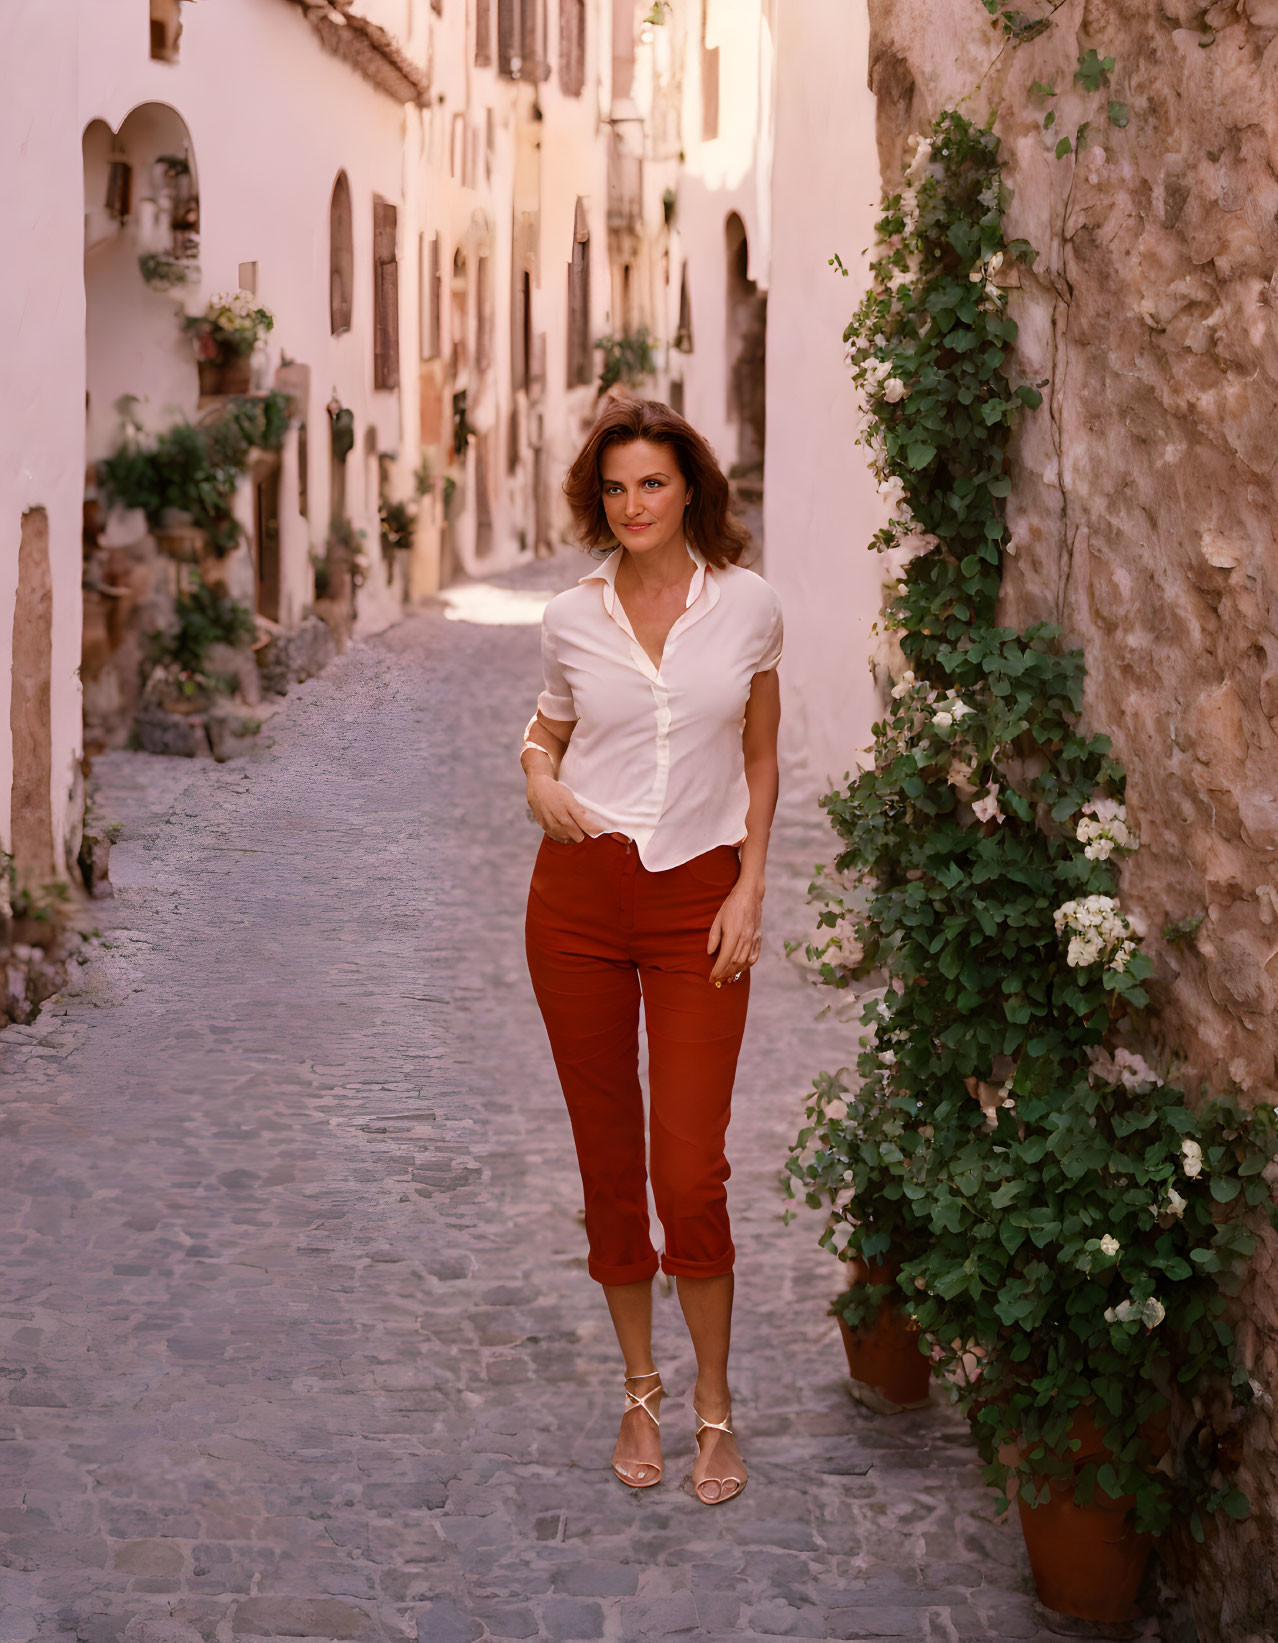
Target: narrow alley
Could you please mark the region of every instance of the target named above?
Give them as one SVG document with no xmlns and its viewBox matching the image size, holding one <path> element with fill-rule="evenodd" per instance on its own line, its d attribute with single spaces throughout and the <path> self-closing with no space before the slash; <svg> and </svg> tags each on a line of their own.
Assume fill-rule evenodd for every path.
<svg viewBox="0 0 1278 1643">
<path fill-rule="evenodd" d="M 523 900 L 537 836 L 525 813 L 516 748 L 536 687 L 537 628 L 448 620 L 439 604 L 348 650 L 322 676 L 294 689 L 250 755 L 221 765 L 114 752 L 97 761 L 101 806 L 124 821 L 100 941 L 68 991 L 0 1040 L 6 1100 L 0 1210 L 7 1393 L 0 1425 L 0 1642 L 295 1638 L 477 1643 L 479 1639 L 1043 1638 L 1018 1526 L 997 1523 L 961 1422 L 943 1407 L 884 1420 L 850 1401 L 838 1332 L 825 1310 L 838 1270 L 815 1246 L 815 1217 L 783 1227 L 779 1172 L 811 1074 L 848 1057 L 849 1028 L 815 1018 L 822 1003 L 782 944 L 807 935 L 806 882 L 831 842 L 815 804 L 783 804 L 770 878 L 769 920 L 730 1138 L 739 1274 L 735 1378 L 751 1487 L 728 1511 L 706 1512 L 680 1484 L 693 1456 L 689 1355 L 673 1297 L 658 1296 L 658 1351 L 668 1384 L 666 1485 L 635 1497 L 607 1469 L 621 1400 L 618 1367 L 601 1298 L 588 1279 L 569 1131 L 521 955 Z M 535 616 L 535 595 L 581 573 L 563 554 L 502 579 Z"/>
</svg>

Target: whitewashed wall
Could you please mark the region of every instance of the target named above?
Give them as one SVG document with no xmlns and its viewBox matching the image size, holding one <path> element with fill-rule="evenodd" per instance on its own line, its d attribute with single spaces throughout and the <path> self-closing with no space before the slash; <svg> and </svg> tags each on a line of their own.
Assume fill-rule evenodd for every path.
<svg viewBox="0 0 1278 1643">
<path fill-rule="evenodd" d="M 13 770 L 10 730 L 12 641 L 21 515 L 40 506 L 48 511 L 53 582 L 52 789 L 56 861 L 61 861 L 74 818 L 81 726 L 79 667 L 84 398 L 84 305 L 80 201 L 81 150 L 75 58 L 65 47 L 75 28 L 76 0 L 41 0 L 0 9 L 0 64 L 22 64 L 22 73 L 5 75 L 5 95 L 0 98 L 0 213 L 10 250 L 0 261 L 0 453 L 0 701 L 0 845 L 11 844 L 10 798 Z"/>
<path fill-rule="evenodd" d="M 766 573 L 783 600 L 787 627 L 784 680 L 785 744 L 793 761 L 793 781 L 821 792 L 853 765 L 857 750 L 869 744 L 878 702 L 869 672 L 870 628 L 879 610 L 882 560 L 866 546 L 886 516 L 856 438 L 859 418 L 843 356 L 842 330 L 869 282 L 864 248 L 871 246 L 879 193 L 874 99 L 867 86 L 868 24 L 863 6 L 842 0 L 778 6 L 775 155 L 771 188 L 774 214 L 768 318 L 768 429 L 765 480 Z M 851 273 L 840 278 L 826 263 L 837 251 Z"/>
</svg>

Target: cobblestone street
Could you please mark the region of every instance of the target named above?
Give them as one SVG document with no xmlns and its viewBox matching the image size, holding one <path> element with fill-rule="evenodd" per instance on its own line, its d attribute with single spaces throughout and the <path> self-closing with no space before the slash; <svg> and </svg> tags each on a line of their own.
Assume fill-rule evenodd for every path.
<svg viewBox="0 0 1278 1643">
<path fill-rule="evenodd" d="M 537 628 L 452 621 L 434 607 L 349 650 L 321 677 L 294 689 L 249 756 L 223 765 L 113 753 L 96 764 L 102 809 L 123 819 L 100 944 L 35 1024 L 1 1034 L 4 1398 L 0 1414 L 0 1643 L 291 1639 L 468 1643 L 491 1639 L 1043 1639 L 1017 1523 L 998 1524 L 960 1422 L 944 1407 L 884 1420 L 850 1401 L 837 1327 L 824 1311 L 839 1274 L 815 1246 L 815 1217 L 784 1228 L 778 1172 L 812 1073 L 848 1057 L 849 1029 L 814 1019 L 823 1002 L 782 947 L 811 927 L 803 896 L 813 863 L 830 856 L 823 816 L 810 803 L 783 805 L 771 871 L 766 952 L 757 977 L 730 1144 L 738 1278 L 736 1413 L 752 1484 L 726 1511 L 706 1511 L 681 1484 L 692 1460 L 691 1361 L 674 1296 L 657 1296 L 658 1359 L 667 1380 L 665 1485 L 635 1496 L 607 1468 L 621 1403 L 619 1365 L 599 1293 L 588 1279 L 569 1129 L 522 960 L 522 909 L 537 835 L 526 817 L 515 751 L 536 691 Z M 567 555 L 505 579 L 514 590 L 563 586 L 581 567 Z"/>
</svg>

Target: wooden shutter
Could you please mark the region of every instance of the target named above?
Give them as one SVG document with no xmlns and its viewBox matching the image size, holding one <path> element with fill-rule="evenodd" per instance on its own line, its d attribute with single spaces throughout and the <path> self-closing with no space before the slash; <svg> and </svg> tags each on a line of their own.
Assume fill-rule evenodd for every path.
<svg viewBox="0 0 1278 1643">
<path fill-rule="evenodd" d="M 491 0 L 476 0 L 475 66 L 492 66 Z"/>
<path fill-rule="evenodd" d="M 476 279 L 476 290 L 477 304 L 475 358 L 476 370 L 483 372 L 491 366 L 492 314 L 490 268 L 490 257 L 481 255 L 477 260 Z"/>
<path fill-rule="evenodd" d="M 590 276 L 589 239 L 583 206 L 579 200 L 572 256 L 568 274 L 568 360 L 567 379 L 569 387 L 585 384 L 592 379 L 592 351 L 590 333 Z"/>
<path fill-rule="evenodd" d="M 350 331 L 352 318 L 353 256 L 353 230 L 350 189 L 345 173 L 339 172 L 332 192 L 330 208 L 330 328 L 334 336 Z"/>
<path fill-rule="evenodd" d="M 720 78 L 719 69 L 720 47 L 707 45 L 707 11 L 710 0 L 702 0 L 700 32 L 701 101 L 702 119 L 702 141 L 716 140 L 719 131 Z"/>
<path fill-rule="evenodd" d="M 585 0 L 560 0 L 560 59 L 559 68 L 561 89 L 565 95 L 578 96 L 583 91 L 585 76 L 585 39 L 586 23 Z"/>
<path fill-rule="evenodd" d="M 522 0 L 520 40 L 521 78 L 532 81 L 539 80 L 543 54 L 542 26 L 543 12 L 541 0 Z"/>
<path fill-rule="evenodd" d="M 498 16 L 498 72 L 508 77 L 513 74 L 513 60 L 519 55 L 520 16 L 522 8 L 519 0 L 497 0 Z"/>
<path fill-rule="evenodd" d="M 399 385 L 399 317 L 398 266 L 396 253 L 397 211 L 395 205 L 375 198 L 373 243 L 374 281 L 374 388 L 393 389 Z"/>
</svg>

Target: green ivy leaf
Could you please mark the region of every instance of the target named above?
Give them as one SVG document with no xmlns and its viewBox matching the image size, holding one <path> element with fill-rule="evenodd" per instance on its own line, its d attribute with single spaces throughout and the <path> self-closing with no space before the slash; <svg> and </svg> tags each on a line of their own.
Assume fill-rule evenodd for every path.
<svg viewBox="0 0 1278 1643">
<path fill-rule="evenodd" d="M 1094 47 L 1089 49 L 1079 57 L 1079 66 L 1074 75 L 1074 82 L 1081 83 L 1086 91 L 1095 92 L 1109 83 L 1109 77 L 1115 66 L 1115 60 L 1111 57 L 1100 58 Z"/>
<path fill-rule="evenodd" d="M 1055 150 L 1055 154 L 1058 159 L 1063 158 L 1071 152 L 1072 148 L 1071 139 L 1067 136 L 1060 139 L 1056 145 Z"/>
<path fill-rule="evenodd" d="M 1124 128 L 1128 126 L 1130 115 L 1129 105 L 1115 100 L 1108 103 L 1108 117 L 1111 124 L 1119 128 Z"/>
<path fill-rule="evenodd" d="M 909 467 L 916 471 L 926 468 L 932 461 L 936 454 L 936 446 L 920 441 L 910 443 L 907 448 L 906 457 Z"/>
</svg>

